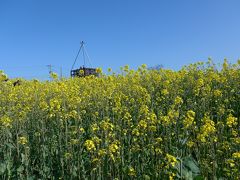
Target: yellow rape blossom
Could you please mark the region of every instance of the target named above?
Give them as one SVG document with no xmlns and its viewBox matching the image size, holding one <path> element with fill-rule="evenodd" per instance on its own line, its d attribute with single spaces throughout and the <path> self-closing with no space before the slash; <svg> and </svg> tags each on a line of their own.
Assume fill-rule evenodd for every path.
<svg viewBox="0 0 240 180">
<path fill-rule="evenodd" d="M 240 159 L 240 152 L 236 152 L 232 154 L 232 157 L 236 159 Z"/>
<path fill-rule="evenodd" d="M 185 128 L 187 128 L 191 126 L 194 122 L 195 116 L 195 112 L 191 110 L 190 109 L 187 113 L 187 114 L 184 120 L 183 119 L 183 124 Z"/>
<path fill-rule="evenodd" d="M 8 127 L 11 128 L 12 126 L 12 121 L 8 116 L 4 115 L 4 116 L 0 118 L 0 122 L 4 127 Z"/>
<path fill-rule="evenodd" d="M 107 154 L 106 150 L 104 149 L 100 149 L 98 152 L 98 156 L 102 157 L 103 156 Z"/>
<path fill-rule="evenodd" d="M 238 64 L 224 64 L 223 69 L 218 68 L 211 61 L 207 64 L 199 63 L 187 66 L 178 71 L 161 69 L 157 70 L 149 70 L 144 66 L 140 67 L 138 71 L 132 70 L 127 66 L 123 67 L 121 73 L 108 73 L 104 75 L 101 69 L 96 69 L 101 75 L 97 77 L 91 76 L 58 80 L 57 74 L 52 76 L 53 81 L 29 80 L 10 79 L 0 70 L 0 137 L 1 141 L 0 154 L 5 156 L 3 160 L 13 160 L 10 170 L 5 162 L 1 163 L 0 179 L 11 179 L 10 174 L 19 178 L 27 176 L 32 177 L 37 174 L 40 179 L 52 178 L 57 173 L 61 179 L 86 179 L 89 175 L 94 178 L 111 179 L 183 179 L 180 169 L 180 162 L 184 163 L 190 160 L 193 150 L 196 155 L 194 164 L 198 166 L 202 177 L 206 179 L 216 175 L 223 178 L 232 179 L 239 177 L 239 165 L 240 153 L 238 149 L 240 144 L 239 129 L 239 100 L 240 60 Z"/>
<path fill-rule="evenodd" d="M 169 93 L 167 89 L 163 89 L 161 93 L 164 95 L 164 96 L 169 94 Z"/>
<path fill-rule="evenodd" d="M 226 123 L 228 127 L 234 127 L 232 126 L 237 125 L 237 118 L 235 117 L 231 114 L 227 117 L 227 122 Z"/>
<path fill-rule="evenodd" d="M 110 120 L 108 118 L 107 120 L 103 120 L 100 124 L 100 126 L 103 130 L 107 131 L 105 130 L 111 130 L 112 131 L 114 127 L 114 125 L 108 121 Z"/>
<path fill-rule="evenodd" d="M 136 172 L 134 168 L 133 167 L 129 167 L 128 174 L 130 176 L 136 176 Z"/>
<path fill-rule="evenodd" d="M 98 125 L 95 123 L 91 125 L 91 128 L 93 132 L 100 130 L 99 129 Z"/>
<path fill-rule="evenodd" d="M 200 132 L 197 136 L 197 139 L 204 143 L 208 140 L 205 139 L 210 135 L 216 132 L 215 123 L 211 120 L 210 120 L 208 116 L 205 116 L 203 119 L 204 125 L 201 127 Z"/>
<path fill-rule="evenodd" d="M 94 142 L 91 140 L 86 140 L 84 144 L 87 150 L 91 152 L 96 150 L 96 148 Z"/>
<path fill-rule="evenodd" d="M 183 101 L 181 97 L 177 96 L 174 101 L 175 104 L 178 105 L 183 103 Z"/>
<path fill-rule="evenodd" d="M 26 137 L 22 136 L 18 138 L 20 139 L 18 140 L 19 144 L 20 144 L 24 145 L 28 143 L 28 141 Z"/>
<path fill-rule="evenodd" d="M 147 123 L 143 120 L 141 120 L 138 125 L 140 129 L 144 129 L 143 130 L 147 128 Z"/>
<path fill-rule="evenodd" d="M 222 96 L 222 92 L 219 90 L 214 90 L 214 92 L 213 93 L 215 97 Z"/>
<path fill-rule="evenodd" d="M 134 128 L 132 132 L 133 135 L 139 136 L 140 134 L 138 130 L 139 129 Z"/>
<path fill-rule="evenodd" d="M 111 153 L 115 153 L 119 150 L 119 146 L 115 143 L 114 143 L 109 146 L 109 150 Z"/>
<path fill-rule="evenodd" d="M 79 140 L 77 139 L 71 139 L 70 142 L 71 145 L 74 145 L 78 144 Z"/>
<path fill-rule="evenodd" d="M 85 129 L 81 127 L 80 129 L 79 127 L 79 131 L 82 133 L 85 133 Z"/>
<path fill-rule="evenodd" d="M 72 156 L 72 154 L 68 152 L 67 151 L 64 155 L 64 156 L 66 159 L 70 159 Z"/>
<path fill-rule="evenodd" d="M 167 158 L 168 165 L 171 165 L 171 167 L 175 167 L 176 163 L 177 165 L 177 161 L 176 157 L 172 156 L 174 155 L 166 154 L 166 158 Z"/>
<path fill-rule="evenodd" d="M 55 80 L 59 78 L 58 77 L 57 73 L 52 72 L 50 75 L 51 78 Z"/>
<path fill-rule="evenodd" d="M 193 148 L 194 142 L 192 141 L 188 141 L 186 144 L 187 146 L 191 148 L 192 146 Z"/>
</svg>

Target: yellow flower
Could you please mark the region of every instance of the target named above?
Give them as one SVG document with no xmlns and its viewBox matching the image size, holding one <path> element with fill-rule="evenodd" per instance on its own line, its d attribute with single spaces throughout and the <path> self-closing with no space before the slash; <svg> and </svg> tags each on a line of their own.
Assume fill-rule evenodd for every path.
<svg viewBox="0 0 240 180">
<path fill-rule="evenodd" d="M 100 74 L 102 73 L 102 69 L 100 68 L 96 68 L 96 72 Z"/>
<path fill-rule="evenodd" d="M 174 102 L 176 105 L 184 103 L 183 102 L 183 101 L 181 97 L 177 96 L 174 101 Z"/>
<path fill-rule="evenodd" d="M 130 176 L 136 176 L 136 172 L 134 168 L 133 167 L 129 167 L 128 174 Z"/>
<path fill-rule="evenodd" d="M 225 162 L 227 162 L 231 168 L 235 167 L 235 164 L 233 159 L 229 159 Z"/>
<path fill-rule="evenodd" d="M 156 138 L 155 137 L 155 141 L 158 143 L 160 143 L 164 140 L 160 137 Z"/>
<path fill-rule="evenodd" d="M 166 157 L 169 165 L 170 164 L 172 167 L 176 167 L 175 166 L 177 163 L 177 159 L 173 156 L 169 154 L 166 154 Z"/>
<path fill-rule="evenodd" d="M 102 141 L 99 137 L 95 136 L 92 138 L 92 141 L 97 145 L 99 145 Z"/>
<path fill-rule="evenodd" d="M 188 141 L 187 144 L 187 146 L 191 148 L 194 144 L 194 142 L 192 141 Z"/>
<path fill-rule="evenodd" d="M 128 131 L 127 129 L 123 129 L 123 131 L 122 131 L 124 136 L 126 136 Z"/>
<path fill-rule="evenodd" d="M 170 173 L 169 176 L 169 180 L 174 180 L 174 177 L 177 175 L 174 173 Z"/>
<path fill-rule="evenodd" d="M 240 144 L 240 137 L 235 137 L 237 138 L 233 138 L 235 143 Z"/>
<path fill-rule="evenodd" d="M 61 106 L 60 104 L 60 100 L 55 98 L 56 99 L 51 99 L 50 102 L 50 109 L 53 110 L 59 111 Z"/>
<path fill-rule="evenodd" d="M 149 131 L 152 132 L 156 132 L 157 131 L 157 127 L 155 125 L 151 125 L 150 127 L 149 125 Z"/>
<path fill-rule="evenodd" d="M 4 116 L 0 118 L 0 122 L 3 126 L 11 128 L 12 126 L 12 121 L 9 117 L 5 115 L 6 116 Z"/>
<path fill-rule="evenodd" d="M 93 164 L 95 164 L 99 163 L 100 160 L 98 158 L 94 158 L 92 161 Z"/>
<path fill-rule="evenodd" d="M 231 113 L 227 118 L 227 122 L 226 123 L 228 127 L 234 127 L 232 126 L 237 125 L 237 118 L 233 117 L 233 116 Z"/>
<path fill-rule="evenodd" d="M 213 95 L 217 97 L 222 96 L 222 92 L 219 90 L 214 90 L 213 94 L 215 94 Z"/>
<path fill-rule="evenodd" d="M 146 129 L 147 127 L 147 123 L 143 120 L 141 120 L 138 125 L 140 129 Z"/>
<path fill-rule="evenodd" d="M 158 154 L 162 154 L 163 153 L 161 149 L 159 148 L 155 148 L 155 153 Z"/>
<path fill-rule="evenodd" d="M 105 149 L 100 149 L 98 152 L 98 156 L 102 157 L 103 156 L 107 154 Z"/>
<path fill-rule="evenodd" d="M 167 89 L 164 89 L 160 92 L 164 95 L 168 95 L 169 93 Z"/>
<path fill-rule="evenodd" d="M 50 75 L 51 78 L 55 80 L 55 79 L 59 78 L 58 77 L 57 73 L 52 72 Z"/>
<path fill-rule="evenodd" d="M 186 117 L 183 121 L 183 124 L 185 128 L 187 128 L 191 126 L 194 122 L 195 116 L 195 112 L 191 110 L 190 109 L 187 113 Z"/>
<path fill-rule="evenodd" d="M 71 145 L 74 145 L 78 144 L 79 140 L 77 139 L 71 139 L 70 142 Z"/>
<path fill-rule="evenodd" d="M 72 154 L 67 152 L 64 154 L 64 156 L 66 159 L 70 159 L 72 156 Z"/>
<path fill-rule="evenodd" d="M 162 115 L 161 120 L 164 126 L 165 125 L 169 125 L 171 122 L 169 116 L 163 116 Z"/>
<path fill-rule="evenodd" d="M 197 80 L 197 87 L 202 87 L 204 84 L 204 80 L 201 78 Z"/>
<path fill-rule="evenodd" d="M 84 128 L 79 128 L 79 130 L 81 133 L 85 133 L 85 132 Z"/>
<path fill-rule="evenodd" d="M 129 65 L 125 65 L 123 69 L 126 73 L 127 72 L 129 71 Z"/>
<path fill-rule="evenodd" d="M 0 81 L 4 81 L 8 79 L 7 75 L 3 73 L 5 72 L 1 71 L 0 72 Z"/>
<path fill-rule="evenodd" d="M 123 118 L 125 121 L 131 121 L 132 119 L 132 117 L 130 113 L 128 112 L 126 112 Z"/>
<path fill-rule="evenodd" d="M 195 117 L 195 112 L 191 110 L 190 109 L 187 113 L 187 117 Z"/>
<path fill-rule="evenodd" d="M 138 136 L 141 134 L 139 132 L 138 129 L 135 128 L 132 130 L 132 134 Z"/>
<path fill-rule="evenodd" d="M 208 116 L 205 116 L 203 119 L 204 125 L 200 128 L 200 132 L 197 136 L 197 139 L 204 143 L 208 140 L 205 139 L 210 136 L 208 135 L 214 134 L 216 132 L 215 123 L 211 120 L 210 120 Z"/>
<path fill-rule="evenodd" d="M 110 119 L 105 119 L 107 120 L 103 120 L 100 124 L 100 126 L 103 130 L 107 131 L 105 130 L 111 130 L 112 131 L 114 127 L 114 125 L 108 121 L 110 121 Z"/>
<path fill-rule="evenodd" d="M 94 114 L 97 118 L 99 116 L 99 112 L 95 112 Z"/>
<path fill-rule="evenodd" d="M 119 146 L 116 144 L 114 143 L 109 146 L 109 150 L 111 153 L 115 153 L 119 150 Z"/>
<path fill-rule="evenodd" d="M 79 73 L 81 76 L 84 75 L 84 70 L 82 69 L 78 71 L 80 72 Z"/>
<path fill-rule="evenodd" d="M 94 142 L 91 140 L 86 140 L 84 144 L 87 149 L 87 150 L 91 152 L 96 150 L 96 148 Z"/>
<path fill-rule="evenodd" d="M 77 118 L 77 111 L 75 110 L 73 110 L 69 112 L 69 117 L 73 118 Z M 58 105 L 58 109 L 60 109 L 60 105 Z"/>
<path fill-rule="evenodd" d="M 142 64 L 141 66 L 144 70 L 145 68 L 146 70 L 147 66 L 146 64 Z"/>
<path fill-rule="evenodd" d="M 236 137 L 238 136 L 238 132 L 234 130 L 232 130 L 232 134 L 235 138 Z"/>
<path fill-rule="evenodd" d="M 28 142 L 27 138 L 23 136 L 19 137 L 19 138 L 18 142 L 23 145 L 27 144 Z"/>
<path fill-rule="evenodd" d="M 108 68 L 108 72 L 111 72 L 113 70 L 110 68 Z"/>
<path fill-rule="evenodd" d="M 240 152 L 236 152 L 232 154 L 232 157 L 236 159 L 240 159 Z"/>
<path fill-rule="evenodd" d="M 100 130 L 99 129 L 98 125 L 95 123 L 91 125 L 91 128 L 93 132 Z"/>
</svg>

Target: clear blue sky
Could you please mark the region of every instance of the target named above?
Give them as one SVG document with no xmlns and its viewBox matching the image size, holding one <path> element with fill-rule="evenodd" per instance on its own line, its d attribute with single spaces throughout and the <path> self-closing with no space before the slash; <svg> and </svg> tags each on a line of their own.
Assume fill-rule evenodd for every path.
<svg viewBox="0 0 240 180">
<path fill-rule="evenodd" d="M 86 48 L 91 59 L 91 64 L 96 67 L 101 67 L 106 70 L 109 67 L 116 71 L 122 66 L 128 64 L 130 67 L 135 68 L 144 63 L 150 66 L 161 64 L 166 68 L 179 69 L 184 65 L 198 61 L 206 61 L 208 57 L 212 57 L 215 63 L 221 63 L 224 58 L 228 58 L 230 62 L 235 63 L 240 56 L 240 0 L 14 0 L 0 0 L 0 69 L 2 69 L 11 77 L 37 78 L 44 79 L 48 78 L 48 70 L 46 65 L 52 64 L 57 73 L 62 66 L 64 75 L 68 76 L 75 57 L 82 39 L 86 42 Z M 80 57 L 76 67 L 82 65 L 82 60 Z"/>
</svg>

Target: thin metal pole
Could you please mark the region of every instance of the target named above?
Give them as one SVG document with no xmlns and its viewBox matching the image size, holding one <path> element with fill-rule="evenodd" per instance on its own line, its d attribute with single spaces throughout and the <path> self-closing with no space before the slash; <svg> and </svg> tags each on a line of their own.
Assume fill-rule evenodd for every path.
<svg viewBox="0 0 240 180">
<path fill-rule="evenodd" d="M 62 65 L 60 68 L 60 79 L 62 79 Z"/>
<path fill-rule="evenodd" d="M 84 44 L 83 40 L 82 42 L 81 40 L 81 45 L 79 49 L 76 57 L 75 58 L 74 62 L 72 66 L 71 71 L 73 70 L 75 64 L 80 52 Z"/>
</svg>

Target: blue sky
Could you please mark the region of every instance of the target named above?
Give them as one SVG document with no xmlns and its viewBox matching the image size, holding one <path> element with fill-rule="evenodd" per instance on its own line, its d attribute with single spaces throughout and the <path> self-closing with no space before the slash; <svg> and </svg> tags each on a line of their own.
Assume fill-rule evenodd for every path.
<svg viewBox="0 0 240 180">
<path fill-rule="evenodd" d="M 212 58 L 216 64 L 222 62 L 225 57 L 234 64 L 240 56 L 240 0 L 14 0 L 0 0 L 0 69 L 2 69 L 11 77 L 16 77 L 48 79 L 48 69 L 46 65 L 50 64 L 53 65 L 53 70 L 59 73 L 61 67 L 65 76 L 68 76 L 75 57 L 82 39 L 86 42 L 86 48 L 90 57 L 92 66 L 97 67 L 102 67 L 104 70 L 110 67 L 115 71 L 119 70 L 120 66 L 128 64 L 131 68 L 135 68 L 144 63 L 150 66 L 161 64 L 166 68 L 177 70 L 183 66 L 198 61 L 206 61 L 208 57 Z M 79 58 L 75 67 L 77 67 L 83 64 L 83 59 Z"/>
</svg>

